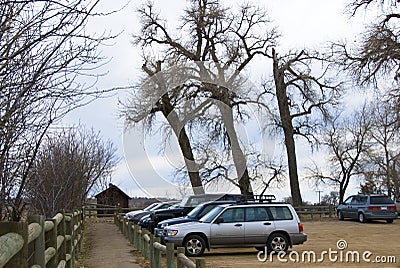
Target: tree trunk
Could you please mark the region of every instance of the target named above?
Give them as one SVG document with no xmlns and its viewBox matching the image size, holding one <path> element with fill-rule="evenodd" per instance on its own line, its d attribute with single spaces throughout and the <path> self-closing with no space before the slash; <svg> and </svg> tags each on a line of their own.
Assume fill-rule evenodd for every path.
<svg viewBox="0 0 400 268">
<path fill-rule="evenodd" d="M 220 110 L 223 122 L 226 130 L 228 134 L 229 141 L 232 151 L 233 162 L 234 162 L 238 178 L 238 182 L 241 193 L 242 194 L 249 197 L 253 196 L 253 191 L 251 185 L 247 167 L 247 161 L 245 156 L 240 146 L 236 131 L 234 126 L 233 113 L 232 108 L 228 105 L 222 102 L 217 102 L 219 110 Z"/>
<path fill-rule="evenodd" d="M 294 206 L 302 206 L 302 200 L 300 191 L 299 184 L 297 169 L 297 163 L 295 147 L 293 126 L 292 123 L 292 119 L 289 108 L 289 104 L 287 95 L 286 90 L 286 85 L 284 81 L 284 71 L 278 65 L 278 61 L 276 57 L 275 51 L 273 51 L 273 70 L 275 85 L 280 117 L 285 139 L 285 143 L 288 161 L 289 175 L 290 184 L 292 201 Z"/>
<path fill-rule="evenodd" d="M 194 195 L 205 193 L 199 173 L 197 164 L 196 164 L 191 146 L 190 141 L 186 132 L 184 124 L 179 118 L 177 114 L 173 109 L 169 95 L 166 92 L 161 98 L 160 110 L 169 123 L 173 130 L 178 140 L 179 145 L 184 158 L 185 163 L 192 188 Z M 154 73 L 147 69 L 144 64 L 143 70 L 149 74 L 149 76 L 153 75 L 156 73 L 161 72 L 161 61 L 157 61 L 156 72 Z M 164 87 L 164 85 L 160 84 L 160 87 Z M 164 91 L 167 92 L 167 90 Z"/>
<path fill-rule="evenodd" d="M 339 185 L 339 204 L 343 203 L 344 199 L 345 189 L 343 187 L 343 182 L 340 182 Z"/>
<path fill-rule="evenodd" d="M 195 162 L 193 153 L 190 142 L 183 123 L 180 120 L 177 114 L 173 109 L 168 96 L 165 94 L 162 98 L 163 105 L 162 110 L 163 114 L 169 123 L 173 130 L 178 140 L 179 145 L 184 158 L 185 163 L 188 173 L 191 184 L 194 194 L 204 194 L 205 192 L 201 180 L 196 162 Z"/>
</svg>

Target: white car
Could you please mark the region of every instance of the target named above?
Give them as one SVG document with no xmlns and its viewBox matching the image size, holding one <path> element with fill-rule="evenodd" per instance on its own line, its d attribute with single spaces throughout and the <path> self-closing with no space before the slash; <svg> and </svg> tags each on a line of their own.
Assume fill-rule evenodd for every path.
<svg viewBox="0 0 400 268">
<path fill-rule="evenodd" d="M 154 203 L 150 205 L 142 210 L 137 210 L 126 213 L 125 216 L 129 221 L 132 221 L 137 223 L 142 217 L 151 213 L 151 211 L 153 211 L 159 209 L 164 209 L 169 207 L 177 203 L 177 201 L 173 201 L 169 202 L 166 202 Z"/>
</svg>

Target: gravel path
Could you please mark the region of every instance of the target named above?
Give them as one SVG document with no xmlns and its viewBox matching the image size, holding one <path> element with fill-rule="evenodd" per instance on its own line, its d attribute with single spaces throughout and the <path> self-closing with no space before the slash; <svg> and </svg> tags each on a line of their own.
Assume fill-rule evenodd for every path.
<svg viewBox="0 0 400 268">
<path fill-rule="evenodd" d="M 138 260 L 134 252 L 134 248 L 130 245 L 128 241 L 121 233 L 116 225 L 110 221 L 104 221 L 100 222 L 89 222 L 85 225 L 87 240 L 87 255 L 83 263 L 85 268 L 110 268 L 114 267 L 123 268 L 127 267 L 138 268 L 143 268 L 138 264 Z"/>
</svg>

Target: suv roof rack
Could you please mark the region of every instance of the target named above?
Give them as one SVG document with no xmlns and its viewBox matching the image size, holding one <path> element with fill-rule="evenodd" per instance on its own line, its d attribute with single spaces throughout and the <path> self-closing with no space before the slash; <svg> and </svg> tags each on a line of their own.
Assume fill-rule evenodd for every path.
<svg viewBox="0 0 400 268">
<path fill-rule="evenodd" d="M 248 196 L 244 196 L 237 202 L 240 203 L 271 203 L 276 200 L 276 199 L 275 195 L 252 195 Z"/>
</svg>

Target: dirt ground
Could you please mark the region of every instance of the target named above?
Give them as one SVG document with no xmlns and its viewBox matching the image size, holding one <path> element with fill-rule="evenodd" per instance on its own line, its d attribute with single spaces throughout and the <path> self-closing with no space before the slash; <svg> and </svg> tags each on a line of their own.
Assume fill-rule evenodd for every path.
<svg viewBox="0 0 400 268">
<path fill-rule="evenodd" d="M 304 229 L 308 236 L 308 240 L 305 244 L 293 247 L 287 256 L 280 261 L 276 255 L 271 261 L 270 255 L 265 262 L 258 260 L 257 256 L 258 252 L 254 248 L 240 249 L 214 249 L 204 254 L 207 268 L 266 267 L 393 267 L 400 268 L 400 220 L 396 220 L 392 225 L 382 221 L 378 221 L 362 224 L 355 221 L 340 221 L 336 220 L 312 221 L 303 221 Z M 104 267 L 139 267 L 143 266 L 148 267 L 148 263 L 143 262 L 143 258 L 138 257 L 138 253 L 128 242 L 111 220 L 107 222 L 87 222 L 86 227 L 82 258 L 80 262 L 76 267 L 87 267 L 91 268 Z M 315 261 L 311 253 L 315 252 Z M 357 253 L 360 258 L 357 262 Z M 338 246 L 338 240 L 342 241 Z M 322 254 L 323 250 L 328 253 Z M 345 243 L 346 247 L 341 249 Z M 264 258 L 265 254 L 259 257 Z"/>
<path fill-rule="evenodd" d="M 376 221 L 363 224 L 353 221 L 348 221 L 328 220 L 326 221 L 303 221 L 304 229 L 308 236 L 308 241 L 302 245 L 294 246 L 289 253 L 281 262 L 276 255 L 271 259 L 270 255 L 264 262 L 258 260 L 256 250 L 251 248 L 245 249 L 212 249 L 203 256 L 206 260 L 206 267 L 209 268 L 213 267 L 217 268 L 252 267 L 361 267 L 400 267 L 400 220 L 395 221 L 392 225 L 382 221 Z M 266 255 L 259 255 L 262 260 Z M 313 257 L 313 251 L 315 254 L 315 261 Z M 359 261 L 356 260 L 359 255 Z M 326 250 L 325 254 L 321 253 Z"/>
<path fill-rule="evenodd" d="M 138 252 L 131 246 L 126 238 L 122 235 L 117 226 L 113 223 L 113 219 L 91 219 L 85 223 L 84 239 L 82 244 L 81 257 L 75 267 L 84 268 L 123 268 L 127 267 L 134 268 L 139 268 L 143 267 L 139 263 Z"/>
</svg>

